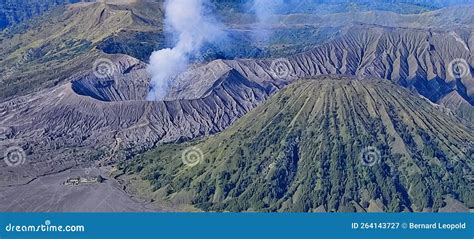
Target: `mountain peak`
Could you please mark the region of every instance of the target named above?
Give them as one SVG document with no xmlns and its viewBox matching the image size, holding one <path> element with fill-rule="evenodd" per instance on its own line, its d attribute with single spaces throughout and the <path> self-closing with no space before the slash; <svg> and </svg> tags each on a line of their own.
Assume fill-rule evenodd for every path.
<svg viewBox="0 0 474 239">
<path fill-rule="evenodd" d="M 438 210 L 444 206 L 444 199 L 453 192 L 451 187 L 464 188 L 456 199 L 471 206 L 473 202 L 469 195 L 469 180 L 464 177 L 473 167 L 468 158 L 473 147 L 465 142 L 474 142 L 474 133 L 461 125 L 452 123 L 457 120 L 444 114 L 425 100 L 414 96 L 407 90 L 382 80 L 360 80 L 344 77 L 324 76 L 311 80 L 302 80 L 292 84 L 247 114 L 226 131 L 198 142 L 185 145 L 164 145 L 156 150 L 140 156 L 126 167 L 131 171 L 139 171 L 143 179 L 150 181 L 154 189 L 166 193 L 156 200 L 175 203 L 185 194 L 189 200 L 185 202 L 204 210 L 231 211 L 311 211 L 323 209 L 327 211 L 369 211 L 375 208 L 385 211 L 409 211 Z M 193 167 L 183 166 L 182 153 L 190 148 L 199 150 L 200 163 Z"/>
</svg>

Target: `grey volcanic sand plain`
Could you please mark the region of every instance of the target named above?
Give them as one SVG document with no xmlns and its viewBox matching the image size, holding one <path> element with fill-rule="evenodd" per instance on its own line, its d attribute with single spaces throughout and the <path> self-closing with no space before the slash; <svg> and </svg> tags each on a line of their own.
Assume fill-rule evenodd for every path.
<svg viewBox="0 0 474 239">
<path fill-rule="evenodd" d="M 0 211 L 5 212 L 25 211 L 30 212 L 117 212 L 151 211 L 152 210 L 146 203 L 130 197 L 122 188 L 118 181 L 113 178 L 109 178 L 102 167 L 100 175 L 106 179 L 103 183 L 83 185 L 71 186 L 63 184 L 68 177 L 82 176 L 86 175 L 86 169 L 77 169 L 65 171 L 57 174 L 40 177 L 27 184 L 23 185 L 7 187 L 0 187 Z M 92 176 L 97 175 L 99 170 L 95 169 L 87 174 Z"/>
</svg>

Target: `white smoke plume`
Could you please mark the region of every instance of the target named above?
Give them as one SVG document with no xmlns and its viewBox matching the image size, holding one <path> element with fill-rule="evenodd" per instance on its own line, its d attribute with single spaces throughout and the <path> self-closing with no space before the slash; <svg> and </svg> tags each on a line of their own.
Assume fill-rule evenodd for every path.
<svg viewBox="0 0 474 239">
<path fill-rule="evenodd" d="M 252 12 L 254 12 L 257 21 L 256 26 L 253 32 L 254 33 L 254 37 L 257 42 L 264 43 L 268 41 L 271 36 L 272 32 L 271 27 L 272 23 L 274 23 L 274 19 L 277 9 L 279 5 L 283 4 L 282 0 L 253 0 L 252 8 Z"/>
<path fill-rule="evenodd" d="M 150 57 L 150 63 L 148 67 L 148 71 L 151 76 L 151 89 L 148 96 L 148 100 L 162 100 L 166 95 L 171 80 L 178 74 L 186 69 L 188 65 L 190 57 L 199 53 L 202 46 L 207 43 L 212 43 L 223 36 L 223 32 L 220 24 L 207 12 L 211 3 L 206 0 L 167 0 L 165 3 L 165 29 L 171 34 L 177 38 L 176 42 L 173 48 L 168 48 L 153 52 Z"/>
</svg>

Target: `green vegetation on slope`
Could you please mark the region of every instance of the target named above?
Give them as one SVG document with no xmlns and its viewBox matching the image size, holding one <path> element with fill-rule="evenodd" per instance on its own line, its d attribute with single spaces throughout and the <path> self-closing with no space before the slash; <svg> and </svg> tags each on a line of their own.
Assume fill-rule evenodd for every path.
<svg viewBox="0 0 474 239">
<path fill-rule="evenodd" d="M 47 88 L 62 82 L 78 72 L 92 69 L 92 65 L 98 58 L 103 57 L 96 47 L 100 50 L 108 43 L 113 36 L 118 36 L 127 39 L 136 37 L 127 37 L 125 36 L 159 35 L 161 31 L 162 21 L 161 7 L 160 3 L 144 2 L 128 5 L 97 3 L 81 3 L 59 7 L 45 15 L 28 24 L 4 30 L 0 34 L 0 99 L 27 94 L 35 90 Z M 137 52 L 132 49 L 124 52 L 133 55 Z M 138 36 L 136 41 L 141 40 Z M 145 43 L 149 45 L 154 43 Z"/>
<path fill-rule="evenodd" d="M 474 133 L 424 100 L 412 95 L 406 90 L 386 82 L 349 80 L 320 79 L 298 82 L 280 92 L 239 120 L 229 129 L 219 134 L 191 144 L 170 144 L 159 146 L 155 151 L 147 152 L 120 166 L 127 172 L 150 182 L 155 200 L 180 204 L 191 204 L 203 210 L 220 211 L 366 211 L 378 210 L 398 212 L 405 211 L 437 210 L 445 205 L 444 199 L 449 197 L 460 201 L 470 207 L 474 206 L 472 145 Z M 192 167 L 182 164 L 183 152 L 193 150 L 200 163 Z M 377 159 L 373 166 L 365 166 L 362 155 L 373 156 Z"/>
<path fill-rule="evenodd" d="M 17 24 L 35 17 L 40 15 L 46 11 L 55 7 L 67 4 L 74 3 L 82 1 L 92 1 L 90 0 L 40 0 L 42 1 L 34 0 L 5 0 L 0 2 L 0 30 L 13 25 Z"/>
</svg>

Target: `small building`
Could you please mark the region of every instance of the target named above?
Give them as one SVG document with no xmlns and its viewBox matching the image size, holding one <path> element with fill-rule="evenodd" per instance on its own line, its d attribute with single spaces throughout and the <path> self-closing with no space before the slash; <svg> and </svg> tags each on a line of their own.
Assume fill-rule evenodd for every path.
<svg viewBox="0 0 474 239">
<path fill-rule="evenodd" d="M 78 177 L 74 177 L 72 178 L 67 178 L 67 179 L 64 183 L 64 185 L 79 185 L 80 181 L 80 178 Z"/>
<path fill-rule="evenodd" d="M 67 178 L 67 179 L 64 183 L 64 185 L 74 186 L 86 184 L 102 183 L 105 179 L 101 176 L 100 175 L 98 176 L 91 176 L 79 177 L 75 177 Z"/>
</svg>

